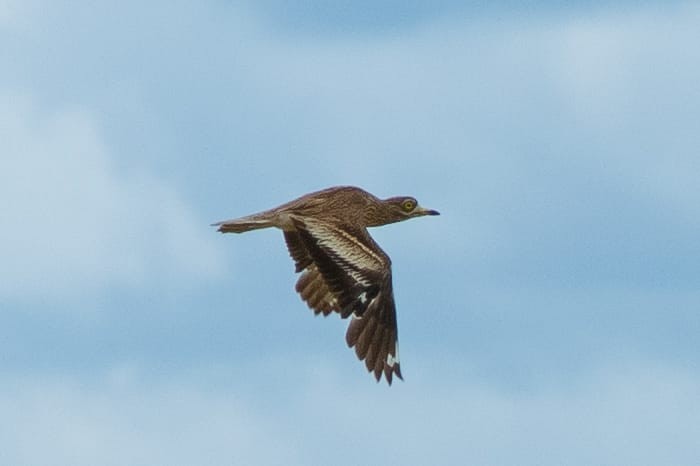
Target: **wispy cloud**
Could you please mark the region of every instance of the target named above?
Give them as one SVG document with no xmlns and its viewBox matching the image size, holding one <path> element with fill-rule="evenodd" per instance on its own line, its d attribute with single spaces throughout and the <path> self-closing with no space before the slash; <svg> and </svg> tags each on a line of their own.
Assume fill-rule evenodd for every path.
<svg viewBox="0 0 700 466">
<path fill-rule="evenodd" d="M 458 6 L 418 7 L 399 25 L 389 9 L 369 29 L 362 29 L 367 1 L 337 4 L 364 8 L 348 23 L 337 7 L 307 21 L 305 8 L 281 30 L 275 0 L 261 6 L 214 2 L 89 4 L 77 10 L 59 2 L 25 2 L 9 16 L 22 27 L 2 30 L 0 89 L 0 198 L 4 199 L 0 233 L 0 325 L 9 330 L 0 341 L 3 375 L 0 385 L 0 459 L 6 464 L 382 464 L 480 464 L 489 465 L 690 464 L 697 458 L 698 318 L 700 207 L 697 147 L 700 12 L 694 3 L 582 2 L 571 10 L 560 2 L 542 2 L 533 15 L 507 6 L 476 15 Z M 221 238 L 207 223 L 269 207 L 313 189 L 339 183 L 358 184 L 380 195 L 411 194 L 445 215 L 372 231 L 392 257 L 406 382 L 389 387 L 374 384 L 342 341 L 344 321 L 313 319 L 294 294 L 292 269 L 278 231 Z M 102 311 L 94 321 L 38 314 L 56 300 Z M 216 246 L 245 257 L 239 274 L 225 273 L 226 286 L 211 285 L 223 267 Z M 13 300 L 27 303 L 28 313 L 3 312 Z M 90 295 L 102 295 L 106 305 L 92 306 Z"/>
<path fill-rule="evenodd" d="M 5 29 L 12 29 L 22 22 L 23 13 L 26 9 L 26 2 L 22 2 L 17 0 L 0 0 L 0 30 Z"/>
<path fill-rule="evenodd" d="M 0 428 L 3 440 L 2 459 L 9 464 L 85 465 L 98 464 L 283 464 L 425 464 L 438 460 L 442 464 L 519 465 L 621 465 L 694 464 L 700 452 L 697 397 L 700 381 L 692 372 L 646 363 L 611 366 L 589 374 L 573 382 L 530 393 L 503 391 L 471 381 L 454 381 L 449 375 L 432 381 L 413 381 L 389 389 L 365 380 L 341 378 L 334 371 L 310 366 L 305 375 L 316 375 L 300 385 L 268 387 L 262 393 L 271 398 L 262 400 L 237 390 L 237 381 L 218 386 L 210 376 L 199 377 L 197 382 L 147 382 L 138 375 L 118 373 L 90 383 L 64 378 L 2 379 L 0 405 L 5 420 Z M 263 374 L 255 371 L 247 376 L 257 378 Z"/>
<path fill-rule="evenodd" d="M 0 296 L 4 299 L 30 300 L 45 298 L 85 297 L 110 287 L 141 287 L 159 282 L 161 277 L 182 283 L 198 276 L 210 277 L 223 269 L 215 247 L 204 236 L 210 233 L 205 219 L 198 218 L 174 188 L 157 175 L 131 167 L 120 167 L 118 160 L 102 139 L 99 127 L 86 109 L 71 107 L 55 110 L 44 110 L 28 97 L 5 93 L 0 96 L 0 137 L 3 141 L 3 156 L 0 164 L 3 174 L 0 196 L 6 203 L 3 212 L 3 227 L 0 233 L 0 253 L 4 260 L 0 268 Z"/>
</svg>

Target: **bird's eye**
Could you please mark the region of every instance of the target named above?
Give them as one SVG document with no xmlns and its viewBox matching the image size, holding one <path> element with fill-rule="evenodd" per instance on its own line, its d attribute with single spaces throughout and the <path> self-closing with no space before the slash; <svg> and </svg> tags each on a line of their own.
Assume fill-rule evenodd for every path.
<svg viewBox="0 0 700 466">
<path fill-rule="evenodd" d="M 403 201 L 401 205 L 403 210 L 406 212 L 411 212 L 416 206 L 416 201 L 412 199 L 407 199 Z"/>
</svg>

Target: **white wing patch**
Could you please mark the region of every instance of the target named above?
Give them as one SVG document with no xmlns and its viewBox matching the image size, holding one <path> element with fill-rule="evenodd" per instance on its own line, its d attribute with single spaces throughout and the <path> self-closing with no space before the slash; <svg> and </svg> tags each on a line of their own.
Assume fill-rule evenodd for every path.
<svg viewBox="0 0 700 466">
<path fill-rule="evenodd" d="M 386 259 L 346 231 L 332 225 L 306 218 L 305 224 L 310 233 L 315 237 L 321 247 L 340 259 L 345 264 L 339 264 L 352 278 L 363 285 L 368 286 L 372 283 L 361 273 L 361 269 L 369 269 L 375 271 L 382 271 L 386 266 Z M 344 266 L 346 264 L 350 267 Z"/>
<path fill-rule="evenodd" d="M 398 340 L 395 344 L 395 355 L 390 354 L 387 354 L 386 364 L 390 367 L 392 367 L 400 362 L 399 359 L 399 355 Z"/>
<path fill-rule="evenodd" d="M 390 385 L 393 376 L 401 378 L 398 348 L 395 310 L 391 286 L 391 261 L 365 230 L 345 225 L 337 225 L 313 218 L 300 218 L 295 220 L 309 253 L 316 262 L 311 267 L 316 267 L 325 274 L 336 295 L 335 310 L 343 317 L 352 317 L 346 336 L 346 341 L 350 347 L 354 347 L 358 358 L 364 361 L 367 368 L 379 380 L 383 374 Z"/>
</svg>

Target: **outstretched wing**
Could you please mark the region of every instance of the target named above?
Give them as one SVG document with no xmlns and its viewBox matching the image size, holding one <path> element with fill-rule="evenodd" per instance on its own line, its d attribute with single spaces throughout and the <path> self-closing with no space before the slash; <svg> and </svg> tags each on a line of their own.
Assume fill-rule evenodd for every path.
<svg viewBox="0 0 700 466">
<path fill-rule="evenodd" d="M 343 318 L 353 316 L 347 332 L 346 339 L 349 346 L 354 347 L 359 360 L 364 360 L 367 368 L 379 381 L 382 371 L 390 385 L 394 374 L 401 378 L 398 355 L 397 328 L 391 278 L 391 260 L 370 237 L 366 230 L 326 223 L 317 219 L 294 219 L 295 232 L 285 232 L 285 238 L 298 271 L 305 270 L 297 285 L 297 289 L 310 306 L 318 312 L 329 313 L 334 310 L 339 312 Z"/>
<path fill-rule="evenodd" d="M 360 360 L 364 360 L 368 371 L 373 372 L 378 381 L 383 371 L 386 379 L 391 385 L 393 373 L 402 380 L 399 360 L 397 326 L 394 300 L 389 276 L 388 282 L 380 291 L 376 298 L 372 302 L 362 318 L 353 317 L 347 330 L 346 339 L 348 345 L 355 348 L 356 354 Z"/>
</svg>

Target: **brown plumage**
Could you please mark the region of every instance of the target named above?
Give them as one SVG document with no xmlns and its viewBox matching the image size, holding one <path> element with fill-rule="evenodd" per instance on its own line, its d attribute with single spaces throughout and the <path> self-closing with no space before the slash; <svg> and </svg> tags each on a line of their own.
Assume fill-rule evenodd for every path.
<svg viewBox="0 0 700 466">
<path fill-rule="evenodd" d="M 221 233 L 239 233 L 257 229 L 273 227 L 282 229 L 289 252 L 295 263 L 295 271 L 301 273 L 296 285 L 296 291 L 314 312 L 326 316 L 333 312 L 339 313 L 342 318 L 352 317 L 346 336 L 347 345 L 354 348 L 359 359 L 365 361 L 366 368 L 379 380 L 383 374 L 390 385 L 393 375 L 402 378 L 399 360 L 395 306 L 392 289 L 391 260 L 369 235 L 367 228 L 401 221 L 411 218 L 428 215 L 438 215 L 438 212 L 420 207 L 414 198 L 403 196 L 382 200 L 359 188 L 353 187 L 334 187 L 309 194 L 270 210 L 244 217 L 215 223 Z"/>
</svg>

